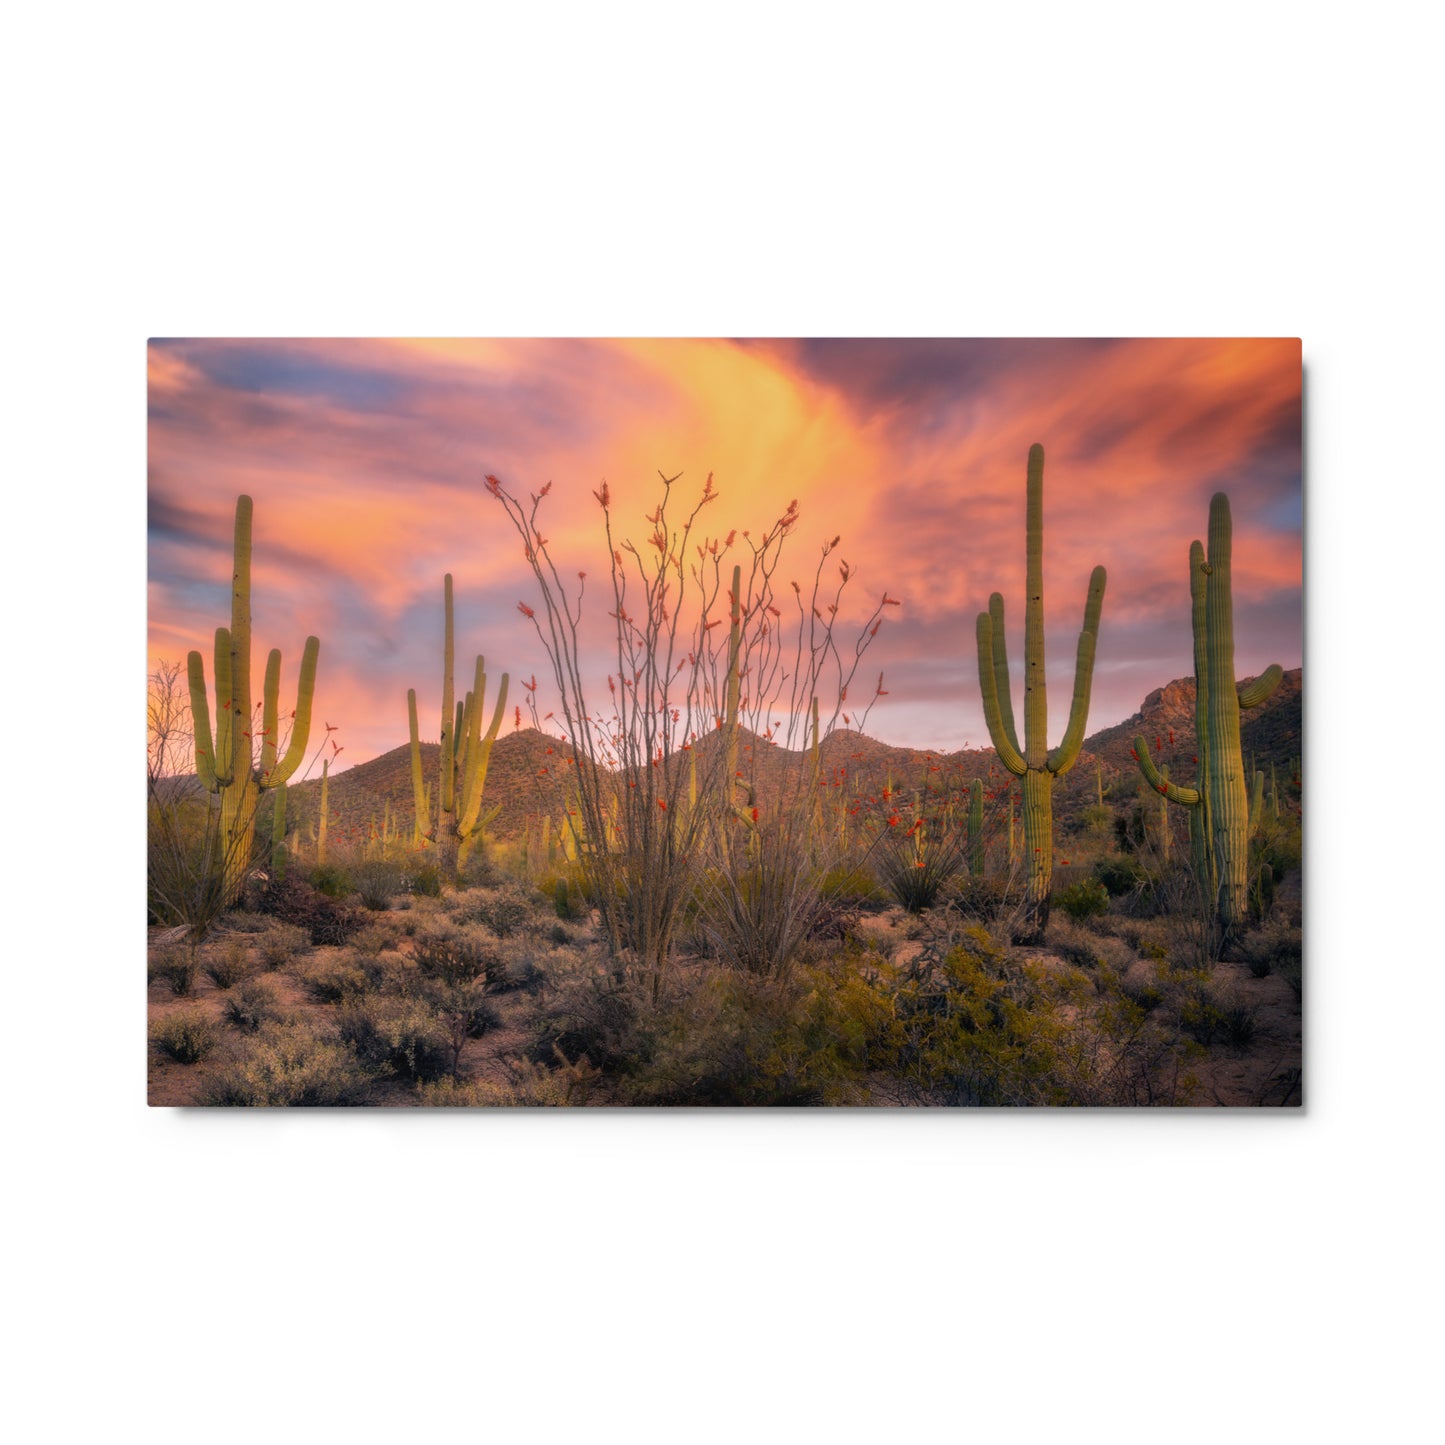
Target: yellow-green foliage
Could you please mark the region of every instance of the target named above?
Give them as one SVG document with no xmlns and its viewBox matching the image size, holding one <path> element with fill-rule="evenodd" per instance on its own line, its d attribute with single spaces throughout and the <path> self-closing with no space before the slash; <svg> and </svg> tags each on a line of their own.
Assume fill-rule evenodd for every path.
<svg viewBox="0 0 1445 1445">
<path fill-rule="evenodd" d="M 1065 1080 L 1068 1073 L 1063 1056 L 1069 1046 L 1069 1033 L 1061 1009 L 1071 991 L 1065 983 L 1051 981 L 1035 964 L 1013 964 L 983 928 L 973 928 L 943 960 L 941 968 L 915 972 L 898 989 L 897 1004 L 906 1040 L 901 1061 L 903 1075 L 938 1103 L 985 1105 L 1060 1104 L 1072 1102 Z"/>
</svg>

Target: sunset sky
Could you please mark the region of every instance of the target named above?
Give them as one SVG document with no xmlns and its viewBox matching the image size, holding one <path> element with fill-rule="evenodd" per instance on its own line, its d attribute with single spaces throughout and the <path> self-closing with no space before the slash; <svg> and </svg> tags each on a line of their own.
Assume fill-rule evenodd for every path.
<svg viewBox="0 0 1445 1445">
<path fill-rule="evenodd" d="M 1045 600 L 1052 745 L 1064 733 L 1087 580 L 1096 563 L 1109 570 L 1088 732 L 1122 721 L 1153 687 L 1192 672 L 1186 553 L 1205 530 L 1209 495 L 1223 489 L 1233 506 L 1237 675 L 1301 664 L 1301 358 L 1298 340 L 329 341 L 157 340 L 149 345 L 149 651 L 151 664 L 203 651 L 228 618 L 231 535 L 236 495 L 254 497 L 253 689 L 272 645 L 284 653 L 283 708 L 290 708 L 304 636 L 321 638 L 313 744 L 329 721 L 349 766 L 406 742 L 406 689 L 417 688 L 425 737 L 436 738 L 441 687 L 442 574 L 455 575 L 459 691 L 477 652 L 516 680 L 536 673 L 544 713 L 550 668 L 516 603 L 538 601 L 517 537 L 482 482 L 489 471 L 520 493 L 554 483 L 545 505 L 551 549 L 562 571 L 607 569 L 593 489 L 608 480 L 617 529 L 643 540 L 663 469 L 686 500 L 711 472 L 721 499 L 708 514 L 709 530 L 764 529 L 795 496 L 801 511 L 780 575 L 807 579 L 822 543 L 841 533 L 857 611 L 866 612 L 885 590 L 897 599 L 869 655 L 868 677 L 887 676 L 867 731 L 891 743 L 944 750 L 986 745 L 974 649 L 974 619 L 995 589 L 1004 594 L 1017 706 L 1021 706 L 1025 459 L 1031 442 L 1045 446 Z"/>
</svg>

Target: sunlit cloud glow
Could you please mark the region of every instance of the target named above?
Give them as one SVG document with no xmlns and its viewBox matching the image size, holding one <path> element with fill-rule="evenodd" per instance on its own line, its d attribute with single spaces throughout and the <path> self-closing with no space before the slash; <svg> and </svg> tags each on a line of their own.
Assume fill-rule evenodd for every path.
<svg viewBox="0 0 1445 1445">
<path fill-rule="evenodd" d="M 418 689 L 425 735 L 435 736 L 440 703 L 442 574 L 455 575 L 459 673 L 482 651 L 493 669 L 547 679 L 548 663 L 515 603 L 533 594 L 519 541 L 481 481 L 491 471 L 521 493 L 554 482 L 543 516 L 562 573 L 606 571 L 594 489 L 607 479 L 618 525 L 641 537 L 664 471 L 690 497 L 711 472 L 721 497 L 708 520 L 714 530 L 767 527 L 795 496 L 802 512 L 783 571 L 808 577 L 823 543 L 837 533 L 855 579 L 845 614 L 864 616 L 885 589 L 905 603 L 891 612 L 869 658 L 889 679 L 868 730 L 890 742 L 945 750 L 986 743 L 976 679 L 974 619 L 996 589 L 1006 597 L 1011 655 L 1023 642 L 1024 462 L 1031 442 L 1045 445 L 1045 596 L 1049 674 L 1061 733 L 1087 579 L 1095 563 L 1109 570 L 1089 731 L 1128 717 L 1148 690 L 1192 670 L 1186 565 L 1190 540 L 1204 535 L 1210 494 L 1227 491 L 1234 512 L 1237 673 L 1301 663 L 1301 379 L 1297 340 L 781 341 L 175 341 L 150 345 L 149 647 L 152 663 L 198 648 L 209 661 L 214 627 L 227 622 L 232 519 L 238 493 L 255 498 L 253 674 L 272 645 L 282 648 L 290 694 L 306 634 L 322 638 L 316 707 L 344 736 L 347 763 L 363 761 L 406 741 L 406 688 Z"/>
</svg>

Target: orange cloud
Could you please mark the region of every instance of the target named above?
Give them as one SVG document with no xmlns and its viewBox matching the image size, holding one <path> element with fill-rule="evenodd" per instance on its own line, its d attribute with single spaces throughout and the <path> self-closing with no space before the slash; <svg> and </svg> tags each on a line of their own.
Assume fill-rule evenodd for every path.
<svg viewBox="0 0 1445 1445">
<path fill-rule="evenodd" d="M 1046 606 L 1052 681 L 1067 686 L 1088 571 L 1098 562 L 1110 569 L 1093 720 L 1103 727 L 1134 708 L 1144 668 L 1153 685 L 1190 671 L 1185 558 L 1216 489 L 1233 500 L 1240 667 L 1299 661 L 1300 518 L 1299 343 L 1287 341 L 947 342 L 485 341 L 157 342 L 150 347 L 151 658 L 209 649 L 212 629 L 225 620 L 232 507 L 241 490 L 255 497 L 256 669 L 273 635 L 292 666 L 307 631 L 323 638 L 319 704 L 350 729 L 347 761 L 359 761 L 405 738 L 404 688 L 438 685 L 441 574 L 456 576 L 460 651 L 483 651 L 516 674 L 548 676 L 545 658 L 514 608 L 533 588 L 517 538 L 480 482 L 492 470 L 520 493 L 555 484 L 540 513 L 560 570 L 602 576 L 607 560 L 592 489 L 608 479 L 618 529 L 640 536 L 659 489 L 658 471 L 683 472 L 678 499 L 691 497 L 711 470 L 721 499 L 705 518 L 713 530 L 766 528 L 796 496 L 802 516 L 783 570 L 810 575 L 820 543 L 838 532 L 852 570 L 855 617 L 886 588 L 906 600 L 877 643 L 891 693 L 874 720 L 896 740 L 949 748 L 982 736 L 972 658 L 972 618 L 995 589 L 1008 599 L 1011 636 L 1022 633 L 1024 459 L 1032 441 L 1045 444 Z"/>
</svg>

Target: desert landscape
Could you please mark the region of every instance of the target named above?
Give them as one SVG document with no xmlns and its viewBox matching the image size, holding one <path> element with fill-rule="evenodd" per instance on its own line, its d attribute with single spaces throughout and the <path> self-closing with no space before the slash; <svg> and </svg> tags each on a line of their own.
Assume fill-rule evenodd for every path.
<svg viewBox="0 0 1445 1445">
<path fill-rule="evenodd" d="M 488 472 L 475 485 L 531 576 L 512 621 L 533 633 L 548 670 L 524 676 L 465 650 L 450 572 L 434 595 L 432 655 L 406 664 L 442 684 L 435 728 L 412 687 L 394 712 L 410 739 L 342 769 L 346 724 L 317 706 L 320 641 L 307 637 L 292 690 L 276 648 L 252 678 L 252 587 L 268 570 L 260 511 L 248 494 L 234 501 L 229 618 L 209 652 L 156 661 L 149 686 L 148 1098 L 153 1105 L 288 1106 L 1290 1106 L 1302 1102 L 1301 671 L 1274 666 L 1236 679 L 1230 497 L 1215 492 L 1205 515 L 1180 522 L 1174 606 L 1188 616 L 1195 670 L 1158 685 L 1122 723 L 1086 731 L 1109 577 L 1045 578 L 1045 449 L 1035 443 L 1015 471 L 1016 514 L 1026 566 L 1024 605 L 995 591 L 968 629 L 974 681 L 990 744 L 946 751 L 890 744 L 871 731 L 873 710 L 894 692 L 879 661 L 901 601 L 885 590 L 867 602 L 835 536 L 797 568 L 798 501 L 757 532 L 711 525 L 720 487 L 659 474 L 640 525 L 621 517 L 605 480 L 585 500 L 610 555 L 593 581 L 553 559 L 551 482 L 529 491 Z M 1067 721 L 1047 712 L 1044 583 L 1085 596 Z M 1007 628 L 1016 607 L 1025 625 L 1012 683 Z"/>
</svg>

